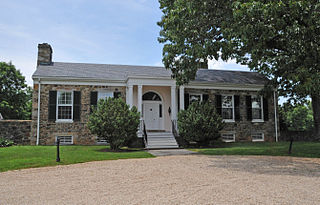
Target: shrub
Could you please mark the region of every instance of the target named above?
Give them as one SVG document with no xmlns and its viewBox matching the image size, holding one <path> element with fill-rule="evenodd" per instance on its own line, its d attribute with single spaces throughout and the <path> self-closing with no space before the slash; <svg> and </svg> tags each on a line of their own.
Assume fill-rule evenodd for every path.
<svg viewBox="0 0 320 205">
<path fill-rule="evenodd" d="M 132 141 L 137 139 L 137 134 L 139 123 L 140 115 L 137 111 L 136 106 L 130 109 L 128 105 L 120 98 L 109 98 L 104 100 L 100 99 L 96 108 L 92 107 L 93 111 L 89 118 L 88 126 L 92 134 L 97 134 L 99 138 L 107 140 L 110 144 L 110 148 L 113 150 L 119 150 L 123 146 L 128 145 Z"/>
<path fill-rule="evenodd" d="M 13 141 L 2 138 L 0 138 L 0 147 L 8 147 L 14 145 L 14 142 Z"/>
<path fill-rule="evenodd" d="M 189 106 L 187 110 L 181 110 L 178 115 L 178 123 L 179 133 L 182 138 L 188 143 L 193 142 L 197 142 L 198 145 L 207 145 L 214 140 L 217 140 L 220 136 L 219 132 L 224 126 L 221 116 L 217 114 L 213 105 L 207 102 L 205 103 L 194 102 Z"/>
</svg>

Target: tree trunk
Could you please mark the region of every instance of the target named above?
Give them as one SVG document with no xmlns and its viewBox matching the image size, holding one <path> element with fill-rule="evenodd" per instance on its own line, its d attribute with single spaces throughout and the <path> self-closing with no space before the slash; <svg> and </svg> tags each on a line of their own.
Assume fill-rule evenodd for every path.
<svg viewBox="0 0 320 205">
<path fill-rule="evenodd" d="M 318 95 L 311 95 L 312 101 L 313 116 L 314 120 L 314 135 L 315 139 L 319 140 L 320 138 L 320 96 Z"/>
</svg>

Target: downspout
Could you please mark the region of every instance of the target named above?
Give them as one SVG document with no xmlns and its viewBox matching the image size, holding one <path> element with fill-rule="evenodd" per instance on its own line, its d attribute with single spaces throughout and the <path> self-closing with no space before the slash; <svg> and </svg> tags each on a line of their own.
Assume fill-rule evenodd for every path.
<svg viewBox="0 0 320 205">
<path fill-rule="evenodd" d="M 37 134 L 36 145 L 39 145 L 39 141 L 40 129 L 40 92 L 41 88 L 40 87 L 41 85 L 40 78 L 38 78 L 38 109 L 37 116 L 38 114 L 37 119 Z"/>
<path fill-rule="evenodd" d="M 278 125 L 277 120 L 277 106 L 276 97 L 276 93 L 274 90 L 274 111 L 275 125 L 275 132 L 276 142 L 278 142 L 278 130 L 277 123 Z"/>
</svg>

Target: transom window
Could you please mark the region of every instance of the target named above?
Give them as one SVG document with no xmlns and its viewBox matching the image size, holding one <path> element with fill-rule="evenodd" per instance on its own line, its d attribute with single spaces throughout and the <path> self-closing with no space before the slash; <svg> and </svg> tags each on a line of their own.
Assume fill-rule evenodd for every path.
<svg viewBox="0 0 320 205">
<path fill-rule="evenodd" d="M 262 96 L 257 96 L 255 95 L 251 97 L 252 107 L 252 118 L 253 122 L 255 120 L 263 120 L 263 111 Z"/>
<path fill-rule="evenodd" d="M 73 112 L 73 92 L 71 91 L 58 91 L 57 94 L 58 96 L 57 101 L 57 119 L 60 120 L 72 120 Z"/>
<path fill-rule="evenodd" d="M 157 93 L 153 92 L 148 92 L 144 94 L 142 98 L 144 101 L 161 101 L 161 99 L 159 95 Z"/>
<path fill-rule="evenodd" d="M 264 133 L 262 132 L 256 132 L 251 134 L 252 140 L 253 141 L 264 141 Z"/>
<path fill-rule="evenodd" d="M 113 92 L 107 91 L 99 91 L 98 93 L 97 100 L 99 101 L 101 99 L 106 99 L 111 97 L 112 99 L 113 95 Z"/>
<path fill-rule="evenodd" d="M 191 105 L 193 102 L 198 102 L 202 101 L 202 95 L 200 94 L 189 94 L 189 101 Z"/>
<path fill-rule="evenodd" d="M 231 95 L 223 95 L 221 96 L 222 108 L 222 118 L 227 121 L 233 121 L 234 119 L 234 109 L 233 96 Z"/>
</svg>

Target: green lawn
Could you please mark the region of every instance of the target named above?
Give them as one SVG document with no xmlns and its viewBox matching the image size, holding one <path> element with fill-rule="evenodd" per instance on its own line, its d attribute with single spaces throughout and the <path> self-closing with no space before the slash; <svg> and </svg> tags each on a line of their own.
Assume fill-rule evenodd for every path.
<svg viewBox="0 0 320 205">
<path fill-rule="evenodd" d="M 288 156 L 303 157 L 320 158 L 320 142 L 293 142 L 292 153 L 291 155 L 288 154 L 289 142 L 268 143 L 266 142 L 258 142 L 254 143 L 226 143 L 220 144 L 215 148 L 191 149 L 190 150 L 196 151 L 202 154 L 211 155 L 260 155 L 281 156 Z"/>
<path fill-rule="evenodd" d="M 72 164 L 86 162 L 90 161 L 109 160 L 123 159 L 134 158 L 144 158 L 153 157 L 152 155 L 144 151 L 134 150 L 130 150 L 127 152 L 107 152 L 102 150 L 107 148 L 104 146 L 60 146 L 60 154 L 61 162 L 57 163 L 56 160 L 56 146 L 14 146 L 12 147 L 0 148 L 0 172 L 11 170 L 27 168 L 36 167 L 52 166 L 59 165 Z"/>
</svg>

